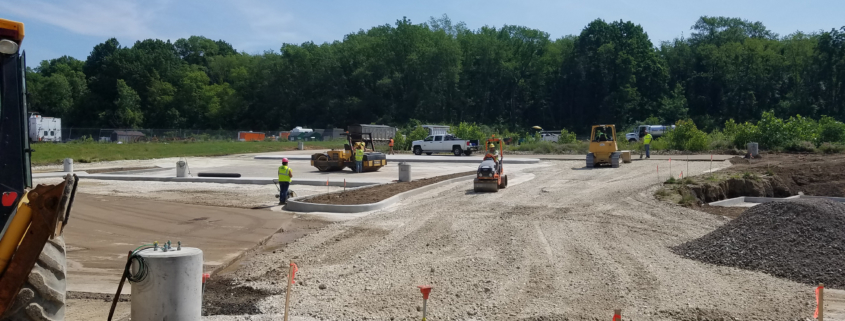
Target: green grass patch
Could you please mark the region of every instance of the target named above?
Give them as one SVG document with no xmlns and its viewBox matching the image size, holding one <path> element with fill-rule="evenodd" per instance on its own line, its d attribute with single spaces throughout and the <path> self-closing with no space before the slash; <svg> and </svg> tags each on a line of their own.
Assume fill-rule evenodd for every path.
<svg viewBox="0 0 845 321">
<path fill-rule="evenodd" d="M 510 145 L 506 146 L 506 150 L 514 151 L 529 152 L 537 154 L 586 154 L 589 149 L 589 144 L 585 141 L 577 141 L 573 143 L 559 144 L 561 143 L 546 141 L 538 141 L 540 142 L 525 143 L 518 145 Z"/>
<path fill-rule="evenodd" d="M 39 165 L 60 164 L 64 158 L 71 158 L 78 163 L 87 163 L 118 160 L 140 160 L 173 157 L 206 156 L 218 156 L 235 154 L 283 151 L 296 149 L 298 142 L 275 142 L 271 141 L 253 142 L 221 141 L 209 141 L 205 142 L 168 142 L 123 144 L 107 143 L 70 143 L 62 144 L 46 143 L 32 144 L 32 165 Z M 345 141 L 340 140 L 320 141 L 305 142 L 306 148 L 342 148 Z"/>
</svg>

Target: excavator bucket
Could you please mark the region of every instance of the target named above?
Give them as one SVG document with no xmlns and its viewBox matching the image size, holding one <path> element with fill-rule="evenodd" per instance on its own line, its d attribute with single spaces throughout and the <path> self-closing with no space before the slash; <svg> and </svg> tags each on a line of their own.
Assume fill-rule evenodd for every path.
<svg viewBox="0 0 845 321">
<path fill-rule="evenodd" d="M 483 180 L 476 178 L 474 181 L 474 192 L 498 192 L 499 186 L 498 180 L 492 179 L 487 179 Z"/>
</svg>

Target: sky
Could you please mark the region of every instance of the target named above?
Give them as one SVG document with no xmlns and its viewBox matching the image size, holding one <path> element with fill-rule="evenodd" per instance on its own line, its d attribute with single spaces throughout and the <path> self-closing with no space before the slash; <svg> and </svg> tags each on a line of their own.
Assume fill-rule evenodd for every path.
<svg viewBox="0 0 845 321">
<path fill-rule="evenodd" d="M 283 43 L 328 42 L 343 39 L 344 35 L 384 24 L 393 24 L 404 16 L 417 24 L 445 14 L 454 22 L 464 22 L 470 30 L 486 26 L 520 25 L 545 31 L 553 38 L 579 33 L 590 22 L 598 18 L 608 21 L 623 20 L 642 25 L 654 44 L 689 34 L 690 28 L 700 16 L 727 16 L 762 22 L 775 33 L 785 35 L 798 31 L 809 32 L 826 31 L 844 26 L 845 0 L 812 0 L 802 1 L 772 0 L 764 1 L 726 0 L 693 1 L 673 0 L 524 0 L 516 1 L 494 0 L 432 0 L 424 1 L 370 0 L 322 1 L 252 0 L 0 0 L 0 18 L 24 22 L 26 34 L 22 48 L 27 51 L 28 65 L 34 68 L 40 61 L 68 55 L 84 61 L 95 45 L 113 37 L 125 46 L 130 46 L 136 41 L 151 38 L 174 40 L 199 35 L 215 40 L 222 39 L 232 44 L 237 50 L 253 54 L 271 50 L 278 51 Z"/>
</svg>

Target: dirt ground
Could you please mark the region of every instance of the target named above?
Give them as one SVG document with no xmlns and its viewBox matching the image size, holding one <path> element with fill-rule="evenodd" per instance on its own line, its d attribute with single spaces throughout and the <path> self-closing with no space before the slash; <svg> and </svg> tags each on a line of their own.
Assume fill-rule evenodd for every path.
<svg viewBox="0 0 845 321">
<path fill-rule="evenodd" d="M 291 301 L 294 320 L 337 320 L 341 319 L 406 320 L 419 319 L 421 298 L 416 285 L 427 284 L 434 286 L 428 305 L 429 318 L 444 320 L 597 320 L 611 317 L 613 309 L 622 308 L 627 320 L 802 320 L 812 315 L 812 287 L 757 272 L 715 266 L 686 259 L 671 252 L 671 247 L 703 236 L 729 220 L 654 199 L 654 163 L 636 161 L 617 169 L 584 169 L 581 161 L 570 161 L 512 174 L 515 180 L 531 175 L 520 184 L 496 193 L 477 194 L 467 182 L 455 182 L 410 199 L 394 207 L 343 223 L 333 224 L 273 252 L 263 251 L 245 259 L 239 268 L 227 274 L 233 285 L 260 291 L 263 298 L 252 307 L 231 311 L 230 318 L 219 314 L 213 320 L 237 320 L 248 314 L 257 314 L 255 320 L 275 319 L 282 313 L 287 262 L 294 259 L 300 267 Z M 690 173 L 697 174 L 708 169 L 708 163 L 690 163 Z"/>
<path fill-rule="evenodd" d="M 806 195 L 821 196 L 832 196 L 841 197 L 845 196 L 845 155 L 841 154 L 828 155 L 810 154 L 764 154 L 754 159 L 734 158 L 730 160 L 733 166 L 725 170 L 725 173 L 732 173 L 743 174 L 749 171 L 762 176 L 776 176 L 783 180 L 790 189 L 800 191 Z"/>
<path fill-rule="evenodd" d="M 743 196 L 786 197 L 801 194 L 813 196 L 828 196 L 841 197 L 845 196 L 845 155 L 793 154 L 763 154 L 759 157 L 752 159 L 737 157 L 729 159 L 732 166 L 714 173 L 692 177 L 683 184 L 674 186 L 668 184 L 664 185 L 675 194 L 664 198 L 671 202 L 681 202 L 682 189 L 692 184 L 703 187 L 691 189 L 697 200 L 693 202 L 688 201 L 684 205 L 713 214 L 734 218 L 742 214 L 747 209 L 740 207 L 717 207 L 705 205 L 706 203 L 728 198 Z"/>
<path fill-rule="evenodd" d="M 416 180 L 409 182 L 397 182 L 389 184 L 354 189 L 338 193 L 323 194 L 304 200 L 305 202 L 314 203 L 347 205 L 375 203 L 404 192 L 424 186 L 436 183 L 450 179 L 474 174 L 474 171 L 466 172 L 440 176 Z"/>
<path fill-rule="evenodd" d="M 256 246 L 272 250 L 303 236 L 316 231 L 331 223 L 311 217 L 301 217 L 289 212 L 202 206 L 135 198 L 95 195 L 78 193 L 65 234 L 68 249 L 68 289 L 70 293 L 66 313 L 66 320 L 81 320 L 104 319 L 108 313 L 111 296 L 117 287 L 126 258 L 126 251 L 155 240 L 162 242 L 168 240 L 181 241 L 184 246 L 198 247 L 203 250 L 204 270 L 214 273 L 238 268 L 238 258 L 249 253 Z M 116 320 L 128 315 L 129 303 L 119 303 Z M 131 294 L 131 285 L 126 284 L 122 293 Z M 214 287 L 222 281 L 214 277 L 210 285 Z"/>
</svg>

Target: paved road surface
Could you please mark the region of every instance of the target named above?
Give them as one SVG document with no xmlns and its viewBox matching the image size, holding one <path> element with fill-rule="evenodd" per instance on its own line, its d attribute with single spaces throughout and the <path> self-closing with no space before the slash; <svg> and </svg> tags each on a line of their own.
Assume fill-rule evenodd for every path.
<svg viewBox="0 0 845 321">
<path fill-rule="evenodd" d="M 497 193 L 475 194 L 467 183 L 456 183 L 424 194 L 390 209 L 332 226 L 297 241 L 279 253 L 264 253 L 248 259 L 232 276 L 242 284 L 280 292 L 285 277 L 284 262 L 296 257 L 300 269 L 292 303 L 295 320 L 325 319 L 332 320 L 355 318 L 408 320 L 419 319 L 420 295 L 414 286 L 427 283 L 434 286 L 428 310 L 432 319 L 487 320 L 577 320 L 610 319 L 613 309 L 622 308 L 626 319 L 639 320 L 757 319 L 762 320 L 794 320 L 811 316 L 813 287 L 750 271 L 708 265 L 673 255 L 670 247 L 701 236 L 724 224 L 727 219 L 655 201 L 652 195 L 655 180 L 651 162 L 635 162 L 618 169 L 583 169 L 579 161 L 571 161 L 511 174 L 511 186 Z M 273 320 L 282 312 L 283 295 L 271 295 L 258 304 L 264 315 L 250 320 Z M 707 170 L 709 163 L 690 163 L 692 175 Z M 211 320 L 234 320 L 238 318 L 221 316 Z"/>
</svg>

